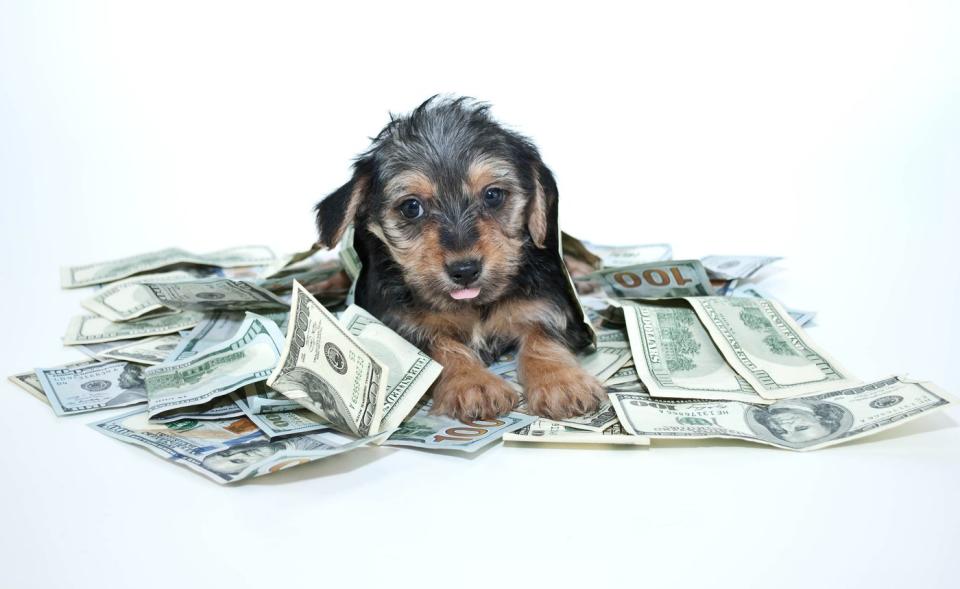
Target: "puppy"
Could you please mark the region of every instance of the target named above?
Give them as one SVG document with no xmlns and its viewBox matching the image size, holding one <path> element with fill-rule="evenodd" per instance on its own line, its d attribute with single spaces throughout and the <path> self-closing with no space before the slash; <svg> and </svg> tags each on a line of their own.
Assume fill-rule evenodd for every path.
<svg viewBox="0 0 960 589">
<path fill-rule="evenodd" d="M 508 383 L 485 369 L 485 364 L 512 348 L 517 351 L 519 374 L 530 412 L 558 420 L 595 410 L 605 393 L 597 380 L 578 365 L 573 352 L 591 344 L 593 336 L 572 293 L 560 254 L 557 208 L 558 191 L 554 178 L 531 141 L 502 127 L 489 116 L 487 106 L 469 99 L 432 97 L 406 116 L 394 117 L 373 140 L 371 147 L 354 161 L 352 179 L 316 205 L 320 244 L 333 248 L 351 222 L 355 227 L 354 246 L 362 263 L 354 300 L 445 367 L 433 388 L 433 411 L 465 421 L 494 418 L 511 410 L 519 398 Z"/>
</svg>

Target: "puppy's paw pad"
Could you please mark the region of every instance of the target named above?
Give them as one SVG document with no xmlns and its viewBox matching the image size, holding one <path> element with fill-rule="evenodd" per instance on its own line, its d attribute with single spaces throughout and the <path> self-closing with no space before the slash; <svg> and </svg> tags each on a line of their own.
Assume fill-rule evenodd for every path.
<svg viewBox="0 0 960 589">
<path fill-rule="evenodd" d="M 509 412 L 517 404 L 518 396 L 507 382 L 483 369 L 466 371 L 441 378 L 434 387 L 433 396 L 434 400 L 433 413 L 447 415 L 462 421 L 481 419 L 491 419 Z"/>
<path fill-rule="evenodd" d="M 578 366 L 567 366 L 528 375 L 525 379 L 524 386 L 528 408 L 533 414 L 552 419 L 559 420 L 589 413 L 597 410 L 601 402 L 606 399 L 605 391 L 596 378 Z"/>
</svg>

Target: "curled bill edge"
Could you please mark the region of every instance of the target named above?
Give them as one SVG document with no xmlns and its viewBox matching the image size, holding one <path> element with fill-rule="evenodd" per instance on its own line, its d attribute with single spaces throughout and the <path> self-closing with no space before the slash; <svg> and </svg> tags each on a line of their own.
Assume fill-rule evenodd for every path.
<svg viewBox="0 0 960 589">
<path fill-rule="evenodd" d="M 945 402 L 935 407 L 900 418 L 893 424 L 886 427 L 876 427 L 867 429 L 849 437 L 838 438 L 803 448 L 792 448 L 771 443 L 766 441 L 749 439 L 740 436 L 716 434 L 681 437 L 651 435 L 650 439 L 672 439 L 699 440 L 712 438 L 737 440 L 753 444 L 760 444 L 780 449 L 798 452 L 805 452 L 842 444 L 879 433 L 886 430 L 896 428 L 922 417 L 935 413 L 960 403 L 960 399 L 948 392 L 931 381 L 923 381 L 911 378 L 905 375 L 895 375 L 885 378 L 848 387 L 840 387 L 836 392 L 844 391 L 893 379 L 905 384 L 920 386 L 940 398 Z M 624 413 L 615 397 L 619 393 L 609 393 L 608 395 L 624 430 L 631 434 L 637 435 L 631 426 L 631 421 Z M 826 392 L 783 400 L 797 400 L 826 394 Z M 687 399 L 677 399 L 676 401 L 689 403 L 698 401 Z M 671 400 L 652 398 L 653 401 L 669 402 Z M 708 403 L 721 403 L 725 401 L 714 401 L 704 400 Z M 750 405 L 741 401 L 727 401 L 731 403 L 740 403 Z"/>
<path fill-rule="evenodd" d="M 125 437 L 102 427 L 106 423 L 119 421 L 143 412 L 142 408 L 134 411 L 97 421 L 89 422 L 87 426 L 110 438 L 144 449 L 168 462 L 176 464 L 222 485 L 232 484 L 245 480 L 277 472 L 344 453 L 372 443 L 380 442 L 382 438 L 388 436 L 387 431 L 363 438 L 358 438 L 340 446 L 331 446 L 330 450 L 318 451 L 308 451 L 284 450 L 264 460 L 249 466 L 232 478 L 226 479 L 189 462 L 189 456 L 181 455 L 174 455 L 137 436 Z"/>
<path fill-rule="evenodd" d="M 730 367 L 750 384 L 759 396 L 774 400 L 783 400 L 788 398 L 808 396 L 825 392 L 850 388 L 864 383 L 838 362 L 832 355 L 814 341 L 806 330 L 801 327 L 777 301 L 770 299 L 745 298 L 759 304 L 767 303 L 802 345 L 816 354 L 839 378 L 831 380 L 822 379 L 798 383 L 785 384 L 774 390 L 766 386 L 739 358 L 738 350 L 720 328 L 710 317 L 711 310 L 706 307 L 715 299 L 720 302 L 727 302 L 729 297 L 681 297 L 692 309 Z"/>
</svg>

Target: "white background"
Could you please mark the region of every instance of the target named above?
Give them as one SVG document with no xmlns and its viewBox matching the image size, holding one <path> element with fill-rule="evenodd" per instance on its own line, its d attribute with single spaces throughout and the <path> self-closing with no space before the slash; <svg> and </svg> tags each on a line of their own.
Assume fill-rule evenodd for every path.
<svg viewBox="0 0 960 589">
<path fill-rule="evenodd" d="M 314 241 L 311 205 L 347 179 L 349 162 L 395 111 L 408 110 L 435 92 L 455 92 L 489 100 L 498 118 L 536 139 L 560 184 L 563 226 L 575 235 L 607 243 L 672 242 L 678 257 L 744 253 L 784 255 L 761 283 L 787 304 L 820 312 L 812 336 L 864 380 L 906 372 L 960 393 L 957 367 L 960 158 L 960 13 L 956 3 L 653 3 L 628 9 L 598 1 L 527 9 L 522 3 L 312 3 L 166 2 L 64 3 L 0 2 L 0 167 L 3 335 L 0 374 L 79 358 L 58 342 L 83 293 L 59 290 L 58 268 L 175 245 L 202 251 L 259 242 L 285 253 Z M 563 586 L 568 585 L 792 587 L 955 587 L 960 573 L 960 430 L 956 408 L 863 441 L 803 455 L 739 443 L 658 443 L 651 450 L 591 450 L 497 446 L 472 458 L 392 449 L 364 450 L 227 489 L 84 427 L 102 414 L 59 419 L 29 395 L 4 382 L 0 387 L 0 587 L 334 586 Z"/>
</svg>

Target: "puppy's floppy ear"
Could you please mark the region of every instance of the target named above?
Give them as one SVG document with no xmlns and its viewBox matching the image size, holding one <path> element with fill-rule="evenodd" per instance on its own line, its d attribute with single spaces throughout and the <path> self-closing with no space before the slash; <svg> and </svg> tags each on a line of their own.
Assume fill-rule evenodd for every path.
<svg viewBox="0 0 960 589">
<path fill-rule="evenodd" d="M 370 187 L 372 166 L 369 160 L 358 160 L 354 165 L 354 172 L 351 180 L 323 199 L 315 206 L 317 227 L 319 234 L 319 243 L 330 249 L 339 242 L 347 226 L 353 223 L 358 213 L 366 202 Z"/>
<path fill-rule="evenodd" d="M 535 245 L 539 248 L 544 248 L 549 228 L 549 211 L 555 204 L 558 198 L 558 189 L 552 173 L 548 167 L 538 160 L 534 167 L 534 193 L 527 207 L 527 223 L 529 231 Z"/>
</svg>

